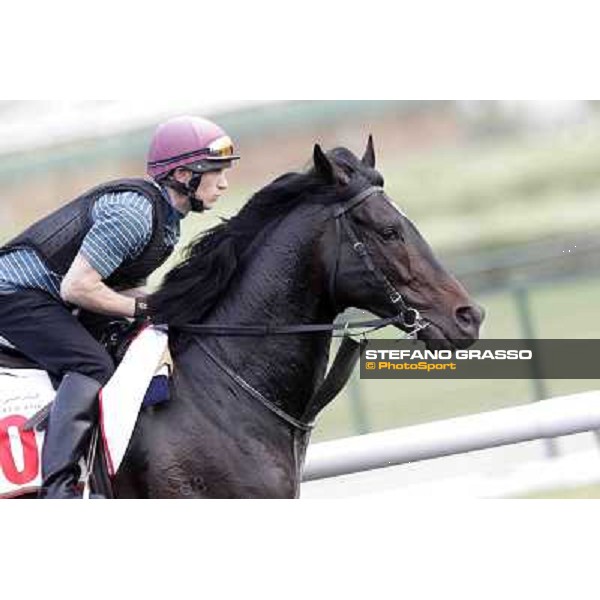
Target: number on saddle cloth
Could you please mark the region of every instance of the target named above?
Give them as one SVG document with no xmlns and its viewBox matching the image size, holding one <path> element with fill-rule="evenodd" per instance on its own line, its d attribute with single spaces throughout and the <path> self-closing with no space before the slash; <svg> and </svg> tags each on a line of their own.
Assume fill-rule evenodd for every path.
<svg viewBox="0 0 600 600">
<path fill-rule="evenodd" d="M 25 431 L 24 425 L 28 418 L 51 402 L 55 393 L 47 374 L 43 371 L 32 368 L 15 367 L 17 368 L 0 367 L 0 498 L 17 496 L 35 492 L 40 484 L 40 459 L 39 455 L 43 440 L 43 434 L 36 431 Z"/>
</svg>

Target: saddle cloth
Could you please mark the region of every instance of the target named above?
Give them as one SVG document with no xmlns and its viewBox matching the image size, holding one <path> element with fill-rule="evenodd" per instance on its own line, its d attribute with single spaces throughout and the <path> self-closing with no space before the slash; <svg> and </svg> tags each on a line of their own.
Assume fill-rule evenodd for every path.
<svg viewBox="0 0 600 600">
<path fill-rule="evenodd" d="M 167 332 L 151 327 L 145 327 L 133 341 L 113 377 L 101 391 L 99 396 L 100 430 L 110 475 L 114 477 L 123 459 L 141 407 L 153 405 L 167 399 L 169 367 L 162 362 L 168 343 Z M 29 419 L 53 400 L 55 392 L 47 374 L 44 370 L 0 367 L 0 498 L 10 498 L 38 491 L 41 484 L 41 452 L 44 436 L 43 432 L 23 430 L 23 426 Z"/>
</svg>

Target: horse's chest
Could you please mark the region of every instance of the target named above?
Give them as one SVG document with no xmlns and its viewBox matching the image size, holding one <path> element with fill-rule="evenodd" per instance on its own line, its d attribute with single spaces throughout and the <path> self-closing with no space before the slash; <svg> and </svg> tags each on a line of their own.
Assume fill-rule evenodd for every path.
<svg viewBox="0 0 600 600">
<path fill-rule="evenodd" d="M 282 498 L 295 496 L 298 482 L 293 435 L 279 427 L 272 431 L 265 422 L 257 423 L 255 418 L 249 420 L 243 411 L 236 415 L 222 416 L 203 411 L 192 420 L 182 421 L 177 419 L 179 426 L 175 428 L 166 427 L 148 450 L 147 463 L 149 469 L 150 495 L 160 497 L 215 498 Z"/>
</svg>

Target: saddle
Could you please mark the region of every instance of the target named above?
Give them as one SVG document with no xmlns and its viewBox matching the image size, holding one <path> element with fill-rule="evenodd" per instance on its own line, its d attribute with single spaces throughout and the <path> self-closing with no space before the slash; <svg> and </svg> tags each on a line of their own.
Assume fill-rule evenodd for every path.
<svg viewBox="0 0 600 600">
<path fill-rule="evenodd" d="M 118 365 L 115 374 L 99 394 L 100 425 L 86 464 L 82 465 L 85 479 L 89 478 L 94 489 L 110 496 L 110 477 L 115 474 L 123 458 L 140 411 L 168 402 L 170 386 L 170 368 L 163 363 L 163 355 L 167 346 L 167 332 L 146 325 L 112 322 L 104 329 L 101 341 Z M 8 343 L 0 341 L 0 497 L 12 497 L 36 492 L 40 484 L 40 451 L 43 445 L 44 425 L 54 397 L 55 387 L 47 373 Z"/>
</svg>

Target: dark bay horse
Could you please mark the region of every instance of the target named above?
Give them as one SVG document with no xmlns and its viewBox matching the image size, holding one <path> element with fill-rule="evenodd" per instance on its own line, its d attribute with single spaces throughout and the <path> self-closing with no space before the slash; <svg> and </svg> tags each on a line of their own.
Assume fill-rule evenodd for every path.
<svg viewBox="0 0 600 600">
<path fill-rule="evenodd" d="M 183 326 L 192 323 L 243 326 L 330 323 L 347 307 L 363 308 L 383 318 L 397 315 L 400 306 L 420 312 L 418 338 L 450 347 L 468 346 L 477 339 L 483 313 L 453 276 L 444 270 L 412 222 L 385 196 L 383 178 L 375 169 L 375 155 L 371 138 L 362 160 L 343 147 L 325 154 L 317 144 L 309 171 L 284 175 L 254 195 L 236 217 L 208 232 L 190 247 L 186 260 L 168 274 L 160 290 L 149 299 L 156 320 L 170 324 L 170 347 L 174 365 L 171 402 L 142 413 L 126 456 L 114 483 L 116 497 L 189 498 L 297 498 L 309 431 L 292 423 L 301 419 L 308 402 L 325 375 L 332 334 L 253 337 L 193 334 Z M 276 411 L 257 400 L 257 396 L 268 399 Z"/>
</svg>

